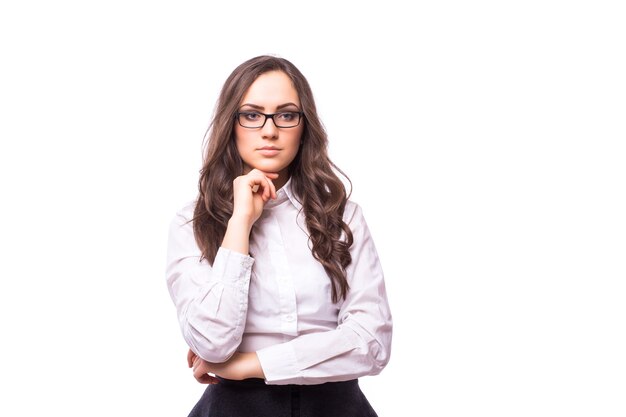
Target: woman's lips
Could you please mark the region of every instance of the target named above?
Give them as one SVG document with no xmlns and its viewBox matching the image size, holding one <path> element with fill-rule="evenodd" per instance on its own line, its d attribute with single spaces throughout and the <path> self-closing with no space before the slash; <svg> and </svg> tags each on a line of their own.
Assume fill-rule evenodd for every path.
<svg viewBox="0 0 626 417">
<path fill-rule="evenodd" d="M 277 155 L 280 151 L 280 149 L 279 148 L 271 147 L 263 147 L 258 149 L 259 153 L 260 153 L 264 156 L 270 157 L 273 156 Z"/>
</svg>

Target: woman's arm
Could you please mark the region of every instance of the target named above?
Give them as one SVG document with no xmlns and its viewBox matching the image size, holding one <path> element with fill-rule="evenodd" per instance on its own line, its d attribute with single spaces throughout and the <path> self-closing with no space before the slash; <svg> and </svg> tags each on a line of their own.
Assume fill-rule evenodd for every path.
<svg viewBox="0 0 626 417">
<path fill-rule="evenodd" d="M 271 384 L 312 384 L 353 379 L 361 376 L 378 374 L 386 365 L 390 356 L 392 333 L 392 319 L 387 298 L 383 273 L 375 246 L 360 207 L 352 204 L 350 210 L 344 217 L 353 232 L 354 242 L 351 248 L 352 262 L 347 269 L 348 280 L 350 287 L 347 297 L 340 308 L 337 328 L 333 330 L 303 335 L 288 342 L 275 345 L 256 351 L 267 382 Z"/>
<path fill-rule="evenodd" d="M 264 374 L 256 353 L 252 352 L 245 353 L 241 352 L 237 352 L 227 361 L 223 363 L 211 363 L 201 359 L 189 349 L 188 358 L 188 366 L 193 369 L 194 376 L 198 382 L 206 384 L 214 384 L 220 382 L 217 378 L 209 374 L 218 375 L 223 378 L 235 380 L 241 380 L 249 378 L 264 378 Z"/>
<path fill-rule="evenodd" d="M 248 304 L 248 290 L 253 262 L 252 257 L 224 248 L 219 248 L 212 267 L 205 259 L 201 261 L 201 253 L 194 239 L 193 226 L 189 221 L 193 216 L 193 206 L 188 206 L 177 214 L 171 223 L 168 244 L 166 275 L 169 293 L 177 309 L 179 324 L 184 338 L 188 346 L 201 357 L 214 362 L 224 362 L 234 353 L 240 342 L 244 330 Z"/>
<path fill-rule="evenodd" d="M 249 250 L 249 238 L 252 226 L 261 215 L 264 205 L 271 198 L 276 198 L 276 190 L 271 180 L 277 178 L 279 174 L 271 173 L 267 173 L 254 169 L 247 174 L 236 178 L 233 183 L 233 201 L 234 206 L 233 213 L 229 221 L 221 246 L 240 253 L 248 255 Z"/>
<path fill-rule="evenodd" d="M 193 205 L 189 205 L 178 214 L 171 223 L 168 245 L 166 273 L 169 292 L 178 312 L 179 323 L 185 340 L 192 351 L 205 360 L 217 363 L 225 362 L 231 357 L 240 343 L 245 325 L 248 303 L 248 291 L 252 267 L 254 260 L 248 255 L 249 237 L 251 228 L 262 212 L 264 204 L 271 198 L 276 198 L 275 189 L 270 179 L 278 175 L 254 170 L 246 175 L 238 177 L 234 182 L 234 209 L 221 246 L 218 251 L 212 266 L 205 259 L 201 260 L 202 254 L 196 243 L 191 220 L 193 216 Z"/>
</svg>

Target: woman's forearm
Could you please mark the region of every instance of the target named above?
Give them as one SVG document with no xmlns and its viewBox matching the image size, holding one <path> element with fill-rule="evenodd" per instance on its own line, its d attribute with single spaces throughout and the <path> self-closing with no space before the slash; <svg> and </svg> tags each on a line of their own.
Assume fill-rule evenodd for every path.
<svg viewBox="0 0 626 417">
<path fill-rule="evenodd" d="M 236 217 L 232 217 L 229 221 L 221 246 L 230 250 L 246 255 L 249 253 L 249 238 L 252 225 L 244 219 Z"/>
</svg>

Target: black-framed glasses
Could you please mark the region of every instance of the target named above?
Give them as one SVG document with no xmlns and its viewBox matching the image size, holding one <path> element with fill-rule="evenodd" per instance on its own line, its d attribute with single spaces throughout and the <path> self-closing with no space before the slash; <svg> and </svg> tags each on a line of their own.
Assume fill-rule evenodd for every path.
<svg viewBox="0 0 626 417">
<path fill-rule="evenodd" d="M 292 128 L 299 125 L 304 115 L 304 112 L 291 111 L 287 111 L 270 114 L 252 111 L 247 111 L 243 112 L 237 112 L 235 117 L 240 125 L 245 128 L 254 129 L 262 128 L 266 123 L 268 118 L 272 120 L 275 126 L 279 128 Z"/>
</svg>

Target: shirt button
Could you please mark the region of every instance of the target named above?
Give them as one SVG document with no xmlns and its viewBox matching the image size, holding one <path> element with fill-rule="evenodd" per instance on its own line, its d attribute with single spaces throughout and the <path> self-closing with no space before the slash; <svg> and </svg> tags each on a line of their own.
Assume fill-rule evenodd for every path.
<svg viewBox="0 0 626 417">
<path fill-rule="evenodd" d="M 287 314 L 289 315 L 285 316 L 285 319 L 289 322 L 293 321 L 294 320 L 294 316 L 291 314 Z"/>
</svg>

